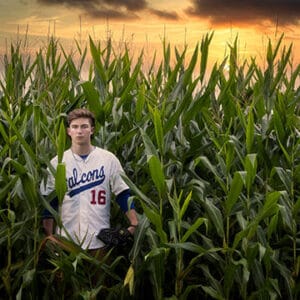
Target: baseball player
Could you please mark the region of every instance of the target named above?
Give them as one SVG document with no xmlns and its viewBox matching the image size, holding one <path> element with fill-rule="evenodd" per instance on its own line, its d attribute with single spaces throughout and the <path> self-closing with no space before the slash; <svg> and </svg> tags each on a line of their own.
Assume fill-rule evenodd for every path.
<svg viewBox="0 0 300 300">
<path fill-rule="evenodd" d="M 66 167 L 66 176 L 67 190 L 61 206 L 59 212 L 63 226 L 56 228 L 56 233 L 64 237 L 70 237 L 84 249 L 96 250 L 105 246 L 104 242 L 97 237 L 101 229 L 106 229 L 110 228 L 110 211 L 112 194 L 116 195 L 116 200 L 122 210 L 126 215 L 130 224 L 127 231 L 133 234 L 138 223 L 138 219 L 133 203 L 129 204 L 128 199 L 130 195 L 130 189 L 123 180 L 121 175 L 124 171 L 118 159 L 113 153 L 95 146 L 91 144 L 91 137 L 94 132 L 95 120 L 93 113 L 86 109 L 75 109 L 68 114 L 67 119 L 67 133 L 71 139 L 71 147 L 64 152 L 62 161 Z M 46 234 L 51 235 L 54 231 L 54 220 L 49 211 L 45 211 L 43 215 L 43 226 Z M 41 187 L 41 193 L 48 196 L 55 188 L 55 180 L 53 175 L 50 171 L 46 182 L 42 182 Z M 55 170 L 58 163 L 58 158 L 57 156 L 50 161 Z M 54 199 L 51 204 L 56 209 L 58 209 L 58 200 Z"/>
</svg>

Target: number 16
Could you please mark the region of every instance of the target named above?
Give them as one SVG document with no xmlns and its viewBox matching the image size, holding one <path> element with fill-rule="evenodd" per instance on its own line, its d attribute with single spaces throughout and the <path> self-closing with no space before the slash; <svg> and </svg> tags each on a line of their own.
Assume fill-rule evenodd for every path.
<svg viewBox="0 0 300 300">
<path fill-rule="evenodd" d="M 93 205 L 97 205 L 95 204 L 101 205 L 105 205 L 106 203 L 106 194 L 105 190 L 99 190 L 98 193 L 97 198 L 97 203 L 96 200 L 96 195 L 97 191 L 94 189 L 95 190 L 91 190 L 92 198 L 91 202 L 89 202 Z"/>
</svg>

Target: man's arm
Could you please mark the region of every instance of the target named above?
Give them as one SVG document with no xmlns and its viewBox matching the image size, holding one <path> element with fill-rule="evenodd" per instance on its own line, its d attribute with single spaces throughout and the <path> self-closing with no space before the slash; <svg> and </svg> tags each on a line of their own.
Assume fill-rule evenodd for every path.
<svg viewBox="0 0 300 300">
<path fill-rule="evenodd" d="M 53 234 L 54 226 L 54 219 L 52 218 L 46 218 L 42 220 L 42 222 L 45 234 L 48 236 Z"/>
<path fill-rule="evenodd" d="M 124 190 L 124 191 L 117 195 L 116 200 L 119 205 L 121 209 L 126 215 L 130 223 L 130 225 L 128 228 L 129 232 L 132 234 L 133 234 L 138 224 L 138 220 L 134 205 L 134 203 L 133 202 L 129 203 L 130 191 L 129 189 Z"/>
<path fill-rule="evenodd" d="M 54 234 L 55 224 L 54 218 L 52 214 L 49 210 L 45 208 L 42 212 L 42 224 L 44 231 L 47 236 Z M 57 213 L 58 209 L 58 198 L 56 197 L 50 202 L 50 205 Z"/>
<path fill-rule="evenodd" d="M 54 210 L 58 211 L 58 199 L 55 195 L 55 179 L 53 174 L 55 173 L 55 161 L 53 166 L 53 161 L 52 159 L 51 163 L 47 169 L 48 175 L 46 179 L 44 178 L 41 183 L 40 186 L 40 191 L 42 196 L 45 197 L 50 197 L 51 201 L 50 200 L 50 205 Z M 45 207 L 42 212 L 42 226 L 44 230 L 44 233 L 48 236 L 53 234 L 55 229 L 55 221 L 52 213 Z"/>
<path fill-rule="evenodd" d="M 131 209 L 126 212 L 126 215 L 130 223 L 130 227 L 129 225 L 128 230 L 131 234 L 134 234 L 135 230 L 138 225 L 138 220 L 137 215 L 135 209 Z"/>
</svg>

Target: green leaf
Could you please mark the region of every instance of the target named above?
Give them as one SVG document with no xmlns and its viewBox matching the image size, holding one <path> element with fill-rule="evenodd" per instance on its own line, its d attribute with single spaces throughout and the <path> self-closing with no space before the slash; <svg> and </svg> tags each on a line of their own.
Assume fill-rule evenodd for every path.
<svg viewBox="0 0 300 300">
<path fill-rule="evenodd" d="M 66 167 L 64 163 L 58 163 L 56 170 L 55 177 L 55 188 L 58 199 L 60 204 L 62 203 L 64 197 L 67 190 L 66 173 Z"/>
<path fill-rule="evenodd" d="M 12 119 L 11 118 L 6 112 L 2 111 L 2 113 L 9 124 L 10 125 L 21 144 L 24 149 L 28 154 L 31 158 L 31 159 L 35 160 L 35 154 L 28 143 L 26 141 L 23 136 L 22 136 L 20 132 L 15 125 Z"/>
<path fill-rule="evenodd" d="M 278 175 L 282 183 L 283 183 L 286 190 L 289 191 L 291 190 L 292 183 L 291 180 L 291 174 L 285 170 L 281 167 L 273 167 L 270 174 L 271 178 L 276 174 Z"/>
<path fill-rule="evenodd" d="M 259 211 L 256 217 L 251 223 L 249 227 L 249 231 L 247 235 L 247 239 L 251 239 L 254 235 L 260 222 L 266 218 L 267 218 L 277 213 L 279 209 L 277 202 L 284 192 L 274 191 L 276 192 L 271 192 L 267 194 L 265 202 L 263 207 Z"/>
<path fill-rule="evenodd" d="M 162 226 L 162 219 L 159 213 L 156 211 L 147 207 L 143 202 L 141 202 L 143 209 L 144 212 L 147 217 L 152 224 L 154 224 L 156 231 L 157 235 L 160 237 L 161 241 L 161 242 L 166 243 L 167 241 L 167 235 Z"/>
<path fill-rule="evenodd" d="M 132 98 L 131 92 L 133 88 L 137 81 L 137 78 L 140 72 L 142 63 L 142 55 L 144 54 L 141 54 L 138 60 L 138 62 L 133 71 L 131 77 L 128 82 L 126 82 L 124 89 L 121 94 L 120 100 L 118 103 L 117 107 L 118 109 L 128 101 L 126 100 L 131 100 Z"/>
<path fill-rule="evenodd" d="M 273 119 L 272 117 L 274 124 L 274 128 L 275 126 L 276 133 L 278 137 L 278 141 L 280 142 L 284 140 L 286 129 L 283 124 L 281 117 L 280 112 L 279 112 L 275 109 L 274 108 Z"/>
<path fill-rule="evenodd" d="M 193 224 L 189 226 L 188 230 L 186 231 L 184 235 L 181 239 L 180 242 L 182 243 L 186 242 L 186 241 L 191 235 L 192 234 L 197 231 L 198 228 L 204 223 L 208 224 L 207 223 L 207 219 L 199 217 Z"/>
<path fill-rule="evenodd" d="M 36 183 L 34 179 L 31 174 L 27 173 L 20 177 L 21 179 L 23 189 L 27 202 L 30 206 L 31 209 L 37 207 L 38 203 L 38 199 Z"/>
<path fill-rule="evenodd" d="M 200 254 L 204 254 L 208 252 L 208 250 L 197 244 L 189 242 L 184 242 L 182 243 L 166 243 L 165 245 L 172 248 L 179 249 L 183 249 L 192 252 Z M 209 250 L 212 251 L 212 249 Z"/>
<path fill-rule="evenodd" d="M 98 92 L 95 87 L 90 81 L 87 81 L 81 84 L 85 95 L 85 97 L 88 103 L 90 110 L 94 112 L 96 118 L 101 125 L 105 125 L 105 113 L 100 101 L 100 97 Z"/>
<path fill-rule="evenodd" d="M 248 115 L 248 119 L 246 131 L 246 146 L 247 152 L 249 155 L 252 151 L 254 139 L 254 117 L 252 111 L 253 110 L 250 110 Z"/>
<path fill-rule="evenodd" d="M 297 216 L 297 215 L 300 211 L 300 197 L 298 197 L 294 205 L 292 211 L 293 209 L 293 215 L 294 217 Z"/>
<path fill-rule="evenodd" d="M 162 195 L 164 194 L 166 190 L 165 177 L 164 175 L 162 166 L 158 158 L 157 157 L 152 155 L 153 156 L 148 157 L 148 162 L 150 170 L 151 177 L 160 195 Z"/>
<path fill-rule="evenodd" d="M 161 154 L 162 156 L 164 153 L 164 137 L 163 128 L 162 124 L 161 115 L 158 109 L 156 107 L 153 112 L 153 119 L 155 132 L 156 140 L 157 144 Z"/>
<path fill-rule="evenodd" d="M 139 200 L 144 202 L 148 206 L 152 209 L 157 211 L 158 209 L 158 208 L 157 204 L 144 194 L 125 174 L 121 174 L 122 177 L 126 183 L 130 188 L 132 192 L 136 195 Z"/>
<path fill-rule="evenodd" d="M 195 163 L 196 165 L 201 163 L 202 164 L 210 171 L 212 172 L 215 177 L 215 178 L 218 182 L 224 191 L 227 191 L 226 185 L 221 177 L 218 173 L 215 167 L 214 167 L 206 156 L 200 156 L 195 159 Z"/>
<path fill-rule="evenodd" d="M 247 172 L 235 172 L 234 175 L 233 179 L 231 183 L 229 192 L 225 201 L 225 206 L 226 216 L 229 216 L 234 205 L 236 203 L 241 192 L 245 181 L 246 173 Z"/>
<path fill-rule="evenodd" d="M 66 131 L 63 120 L 62 122 L 61 120 L 60 124 L 58 137 L 57 142 L 57 148 L 58 162 L 61 163 L 62 161 L 63 156 L 65 149 L 66 135 Z"/>
<path fill-rule="evenodd" d="M 188 108 L 191 102 L 193 92 L 197 85 L 198 81 L 196 80 L 190 84 L 187 89 L 188 89 L 180 103 L 178 107 L 171 116 L 172 117 L 168 118 L 164 124 L 164 132 L 166 133 L 173 129 L 181 115 L 184 115 L 184 113 Z M 181 89 L 183 83 L 183 79 L 180 79 L 180 82 L 178 88 L 178 94 Z"/>
<path fill-rule="evenodd" d="M 7 134 L 1 122 L 0 125 L 0 132 L 2 136 L 3 140 L 5 143 L 5 144 L 9 144 L 9 139 Z"/>
<path fill-rule="evenodd" d="M 95 65 L 95 72 L 97 76 L 97 85 L 99 89 L 100 95 L 103 99 L 106 93 L 107 79 L 107 75 L 103 64 L 101 60 L 102 54 L 100 50 L 98 49 L 97 48 L 90 36 L 89 40 L 90 42 L 90 50 L 92 55 L 93 61 Z"/>
<path fill-rule="evenodd" d="M 295 225 L 295 220 L 293 218 L 291 209 L 289 207 L 285 201 L 285 205 L 278 205 L 281 217 L 282 217 L 282 221 L 285 227 L 287 228 L 292 232 Z"/>
<path fill-rule="evenodd" d="M 252 186 L 253 182 L 254 182 L 257 170 L 257 154 L 247 154 L 246 158 L 245 159 L 245 166 L 244 166 L 246 173 L 246 182 L 247 192 L 249 196 Z"/>
<path fill-rule="evenodd" d="M 1 207 L 5 207 L 4 206 L 4 203 L 3 206 L 2 205 L 2 200 L 7 199 L 12 189 L 15 185 L 18 180 L 19 180 L 19 176 L 13 176 L 13 178 L 7 182 L 6 181 L 5 185 L 1 186 L 0 191 L 0 199 Z"/>
<path fill-rule="evenodd" d="M 142 84 L 140 87 L 140 89 L 138 91 L 136 107 L 135 117 L 137 122 L 141 121 L 143 115 L 143 111 L 145 103 L 145 84 Z"/>
<path fill-rule="evenodd" d="M 190 191 L 190 192 L 184 201 L 183 205 L 180 210 L 180 220 L 182 220 L 185 213 L 192 198 L 192 191 Z"/>
<path fill-rule="evenodd" d="M 214 34 L 212 33 L 208 34 L 207 33 L 203 39 L 202 37 L 201 44 L 201 48 L 200 46 L 201 51 L 201 55 L 200 70 L 200 78 L 201 82 L 203 81 L 206 70 L 208 60 L 209 46 L 213 37 Z"/>
<path fill-rule="evenodd" d="M 145 151 L 147 156 L 151 157 L 152 156 L 158 157 L 158 153 L 155 147 L 150 138 L 143 129 L 140 129 L 141 134 L 145 147 Z"/>
<path fill-rule="evenodd" d="M 8 157 L 4 160 L 3 167 L 4 168 L 5 168 L 7 164 L 11 164 L 15 170 L 19 175 L 23 175 L 27 173 L 27 170 L 25 166 L 17 161 L 18 160 L 15 160 L 9 157 Z"/>
<path fill-rule="evenodd" d="M 270 239 L 272 235 L 272 234 L 277 232 L 278 220 L 278 213 L 277 213 L 275 214 L 273 215 L 275 216 L 272 216 L 269 224 L 267 230 L 268 228 L 267 233 L 268 239 Z"/>
<path fill-rule="evenodd" d="M 214 228 L 215 227 L 217 234 L 222 238 L 224 238 L 224 231 L 223 218 L 221 212 L 218 207 L 216 207 L 213 203 L 209 201 L 205 201 L 204 203 L 203 201 L 204 206 L 210 220 L 211 220 L 211 224 Z"/>
</svg>

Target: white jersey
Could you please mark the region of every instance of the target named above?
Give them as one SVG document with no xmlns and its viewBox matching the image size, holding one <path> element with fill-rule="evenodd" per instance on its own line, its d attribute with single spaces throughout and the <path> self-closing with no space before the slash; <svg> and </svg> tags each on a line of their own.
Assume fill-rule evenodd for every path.
<svg viewBox="0 0 300 300">
<path fill-rule="evenodd" d="M 67 237 L 65 229 L 75 242 L 79 244 L 85 249 L 95 249 L 105 246 L 96 236 L 102 228 L 110 228 L 110 217 L 111 193 L 117 195 L 121 192 L 129 188 L 120 176 L 124 171 L 117 157 L 112 153 L 96 146 L 86 159 L 82 159 L 79 155 L 74 154 L 70 149 L 64 152 L 63 158 L 62 162 L 66 164 L 66 172 L 67 190 L 60 211 L 62 224 L 62 228 L 57 228 L 57 234 Z M 48 196 L 55 188 L 55 180 L 52 174 L 50 174 L 46 185 L 41 185 L 41 193 Z M 56 168 L 58 161 L 57 156 L 51 160 L 51 164 Z"/>
</svg>

